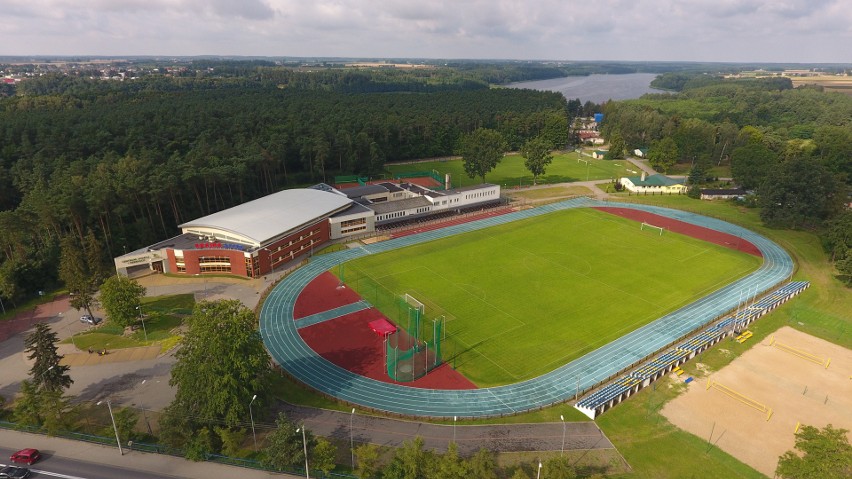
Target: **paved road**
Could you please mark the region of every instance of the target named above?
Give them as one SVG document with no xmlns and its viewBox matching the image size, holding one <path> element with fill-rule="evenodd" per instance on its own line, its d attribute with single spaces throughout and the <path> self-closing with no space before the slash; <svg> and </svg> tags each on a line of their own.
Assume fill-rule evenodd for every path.
<svg viewBox="0 0 852 479">
<path fill-rule="evenodd" d="M 33 472 L 32 477 L 57 477 L 67 479 L 117 479 L 183 478 L 192 479 L 228 478 L 255 479 L 282 478 L 294 478 L 301 477 L 285 474 L 278 474 L 212 463 L 198 463 L 171 456 L 144 453 L 136 451 L 125 451 L 125 455 L 119 455 L 117 448 L 76 441 L 0 429 L 0 463 L 4 463 L 13 452 L 23 447 L 32 447 L 40 450 L 46 458 L 30 467 Z"/>
<path fill-rule="evenodd" d="M 451 424 L 440 425 L 370 416 L 358 411 L 354 414 L 326 410 L 288 406 L 284 410 L 290 419 L 299 424 L 304 423 L 308 429 L 321 436 L 332 437 L 345 441 L 350 440 L 350 419 L 352 440 L 358 443 L 368 442 L 384 446 L 396 446 L 417 436 L 423 438 L 425 448 L 442 453 L 455 438 L 461 454 L 471 454 L 483 447 L 496 452 L 538 451 L 559 451 L 564 441 L 565 450 L 612 449 L 616 448 L 593 421 L 526 424 L 467 426 L 462 418 L 455 427 Z M 559 419 L 558 412 L 554 411 L 555 419 Z"/>
</svg>

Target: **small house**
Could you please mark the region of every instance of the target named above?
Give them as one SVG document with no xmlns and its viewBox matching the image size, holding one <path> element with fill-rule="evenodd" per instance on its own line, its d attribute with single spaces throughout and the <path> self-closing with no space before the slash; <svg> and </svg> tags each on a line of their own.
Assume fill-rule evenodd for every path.
<svg viewBox="0 0 852 479">
<path fill-rule="evenodd" d="M 661 174 L 657 174 L 648 176 L 644 171 L 641 176 L 623 177 L 619 180 L 623 187 L 629 191 L 634 193 L 645 194 L 681 194 L 685 193 L 687 189 L 682 178 L 671 178 Z"/>
</svg>

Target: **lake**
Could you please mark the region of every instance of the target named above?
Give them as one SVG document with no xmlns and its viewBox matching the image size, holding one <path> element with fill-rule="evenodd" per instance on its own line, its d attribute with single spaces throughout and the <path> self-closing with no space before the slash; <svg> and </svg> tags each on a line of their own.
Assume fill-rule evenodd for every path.
<svg viewBox="0 0 852 479">
<path fill-rule="evenodd" d="M 635 99 L 647 93 L 659 93 L 663 91 L 650 88 L 650 82 L 658 75 L 653 73 L 635 73 L 633 74 L 611 74 L 605 75 L 595 74 L 587 76 L 573 76 L 536 81 L 520 82 L 509 84 L 508 87 L 560 92 L 569 100 L 579 98 L 582 102 L 591 101 L 595 103 L 603 103 L 610 99 L 614 100 Z"/>
</svg>

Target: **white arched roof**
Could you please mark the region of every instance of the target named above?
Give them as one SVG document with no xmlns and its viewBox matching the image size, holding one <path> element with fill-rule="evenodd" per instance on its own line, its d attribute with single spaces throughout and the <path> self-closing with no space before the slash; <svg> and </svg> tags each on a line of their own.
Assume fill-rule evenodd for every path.
<svg viewBox="0 0 852 479">
<path fill-rule="evenodd" d="M 312 189 L 291 189 L 282 191 L 179 225 L 184 233 L 201 233 L 219 237 L 227 237 L 244 241 L 259 246 L 272 239 L 283 235 L 348 207 L 353 202 L 345 196 L 335 193 Z"/>
</svg>

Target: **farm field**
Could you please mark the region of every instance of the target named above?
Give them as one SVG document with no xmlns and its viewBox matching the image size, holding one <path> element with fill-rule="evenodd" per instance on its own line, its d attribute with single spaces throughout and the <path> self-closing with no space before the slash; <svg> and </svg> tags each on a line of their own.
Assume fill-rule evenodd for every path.
<svg viewBox="0 0 852 479">
<path fill-rule="evenodd" d="M 639 171 L 625 160 L 599 160 L 583 155 L 582 159 L 588 161 L 588 165 L 577 161 L 579 155 L 574 152 L 555 154 L 552 163 L 547 167 L 546 174 L 538 178 L 538 184 L 547 184 L 593 180 L 608 180 L 619 177 L 637 175 L 628 169 Z M 385 166 L 391 175 L 416 171 L 428 171 L 435 170 L 442 175 L 450 173 L 453 186 L 458 187 L 481 183 L 479 178 L 470 179 L 464 171 L 462 159 L 451 160 L 422 162 L 407 164 L 389 164 Z M 533 178 L 524 165 L 524 158 L 519 155 L 510 155 L 504 157 L 497 167 L 485 177 L 486 182 L 500 185 L 505 188 L 526 187 L 532 185 Z"/>
<path fill-rule="evenodd" d="M 344 282 L 381 309 L 384 299 L 407 293 L 426 304 L 423 338 L 431 341 L 431 318 L 444 314 L 447 319 L 443 356 L 470 380 L 482 387 L 518 382 L 548 372 L 752 271 L 760 264 L 761 259 L 667 231 L 661 237 L 656 230 L 641 230 L 638 223 L 595 210 L 583 209 L 559 212 L 383 254 L 361 258 L 344 264 Z M 396 311 L 385 311 L 389 317 L 396 317 Z"/>
</svg>

